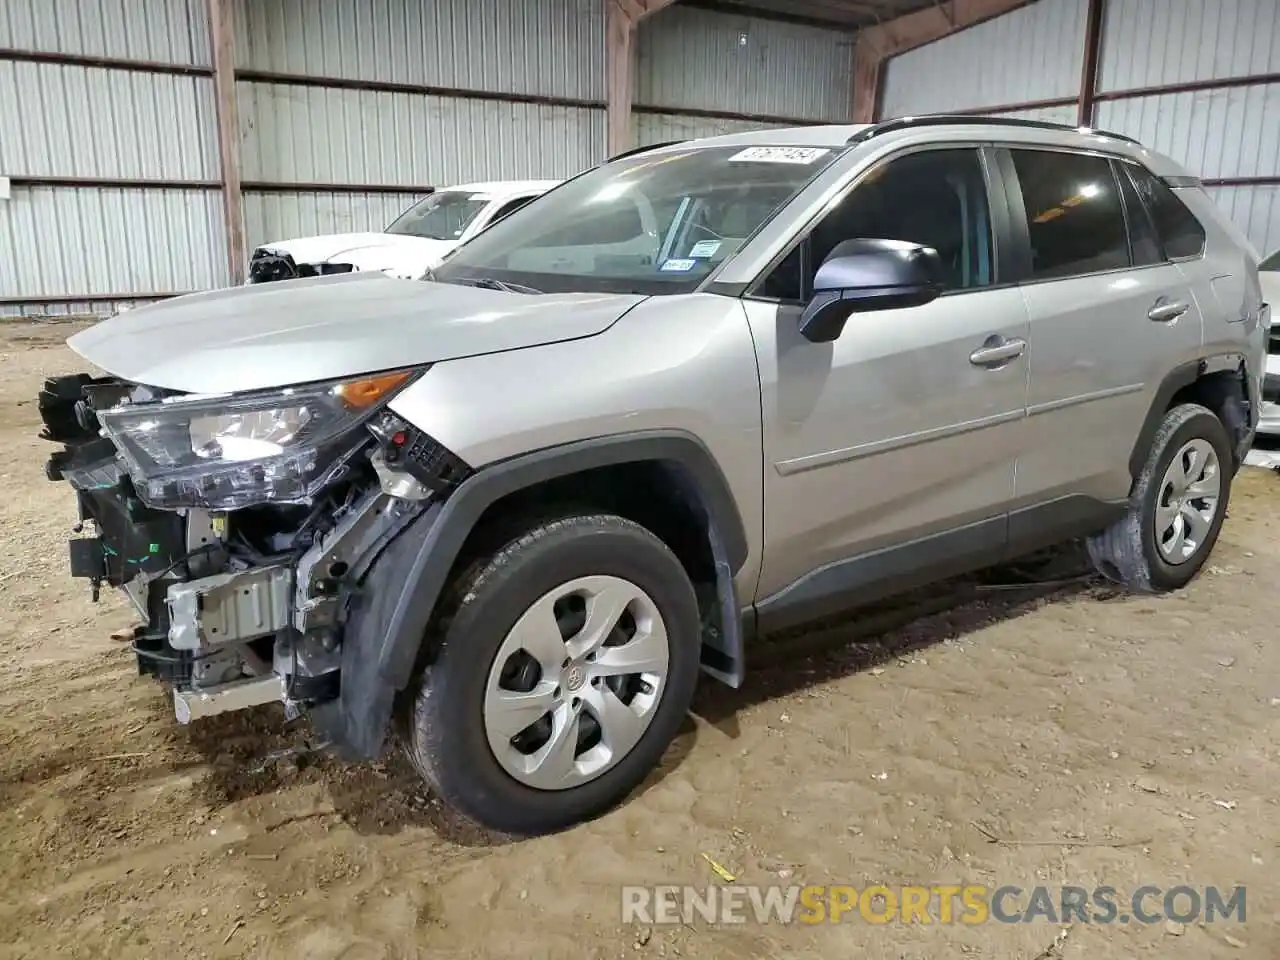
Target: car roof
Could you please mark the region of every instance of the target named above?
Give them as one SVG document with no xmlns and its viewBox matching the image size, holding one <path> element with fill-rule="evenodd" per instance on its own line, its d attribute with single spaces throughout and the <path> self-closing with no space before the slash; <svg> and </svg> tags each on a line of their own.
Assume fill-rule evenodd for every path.
<svg viewBox="0 0 1280 960">
<path fill-rule="evenodd" d="M 861 143 L 905 143 L 943 139 L 982 140 L 1012 144 L 1100 150 L 1129 157 L 1143 164 L 1159 177 L 1192 180 L 1196 179 L 1171 158 L 1146 148 L 1130 138 L 1105 131 L 1054 124 L 997 118 L 954 116 L 929 116 L 894 119 L 873 124 L 829 124 L 795 127 L 776 127 L 679 142 L 655 145 L 655 151 L 671 151 L 691 148 L 773 145 L 851 148 Z M 648 151 L 637 149 L 630 154 L 637 155 Z"/>
<path fill-rule="evenodd" d="M 436 192 L 465 192 L 490 194 L 495 197 L 508 194 L 545 192 L 558 185 L 562 181 L 546 179 L 541 180 L 499 181 L 477 182 L 440 187 Z"/>
</svg>

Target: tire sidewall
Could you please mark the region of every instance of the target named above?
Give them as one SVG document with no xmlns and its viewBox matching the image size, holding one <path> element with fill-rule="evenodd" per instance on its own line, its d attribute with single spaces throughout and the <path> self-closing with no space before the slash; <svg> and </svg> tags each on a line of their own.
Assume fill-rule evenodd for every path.
<svg viewBox="0 0 1280 960">
<path fill-rule="evenodd" d="M 1142 494 L 1138 519 L 1143 550 L 1147 561 L 1152 586 L 1160 590 L 1176 589 L 1186 585 L 1202 567 L 1214 548 L 1226 516 L 1233 476 L 1231 468 L 1232 453 L 1226 430 L 1218 418 L 1205 407 L 1189 413 L 1186 420 L 1171 433 L 1156 457 Z M 1164 558 L 1157 544 L 1155 526 L 1155 514 L 1165 473 L 1173 459 L 1186 443 L 1194 439 L 1202 439 L 1210 443 L 1218 458 L 1218 473 L 1221 484 L 1217 510 L 1204 543 L 1193 557 L 1181 564 L 1170 564 Z"/>
<path fill-rule="evenodd" d="M 545 536 L 518 547 L 512 561 L 479 585 L 448 625 L 434 663 L 428 669 L 414 707 L 411 732 L 414 750 L 429 750 L 436 785 L 445 799 L 482 821 L 501 820 L 511 832 L 542 832 L 567 826 L 603 811 L 631 791 L 656 764 L 681 725 L 695 687 L 699 670 L 699 613 L 693 589 L 678 559 L 661 542 L 640 527 L 584 528 L 572 520 L 560 522 Z M 615 575 L 636 584 L 650 596 L 663 618 L 669 641 L 669 667 L 662 698 L 646 731 L 630 753 L 603 774 L 585 784 L 563 790 L 543 792 L 511 778 L 494 757 L 484 729 L 483 705 L 490 672 L 501 644 L 520 616 L 539 598 L 564 583 L 588 575 Z"/>
</svg>

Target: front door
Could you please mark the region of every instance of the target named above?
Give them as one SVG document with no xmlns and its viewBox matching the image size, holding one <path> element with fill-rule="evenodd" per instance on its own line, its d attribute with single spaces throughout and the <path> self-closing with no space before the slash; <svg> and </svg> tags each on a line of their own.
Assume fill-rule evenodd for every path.
<svg viewBox="0 0 1280 960">
<path fill-rule="evenodd" d="M 1018 288 L 997 288 L 988 176 L 978 148 L 929 149 L 889 158 L 865 175 L 745 301 L 759 359 L 763 402 L 766 542 L 758 596 L 762 628 L 776 629 L 869 599 L 872 595 L 998 557 L 1004 546 L 1007 504 L 1013 494 L 1017 440 L 1026 405 L 1026 309 Z M 920 242 L 938 250 L 948 274 L 946 294 L 924 306 L 853 314 L 835 343 L 810 343 L 799 334 L 798 321 L 817 266 L 837 243 L 853 238 L 883 238 Z"/>
</svg>

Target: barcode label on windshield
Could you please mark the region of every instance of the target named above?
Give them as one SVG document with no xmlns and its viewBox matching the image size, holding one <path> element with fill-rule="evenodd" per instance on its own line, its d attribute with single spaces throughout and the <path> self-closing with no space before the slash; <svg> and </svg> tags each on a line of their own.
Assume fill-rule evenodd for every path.
<svg viewBox="0 0 1280 960">
<path fill-rule="evenodd" d="M 747 148 L 728 158 L 730 162 L 753 162 L 799 164 L 806 165 L 814 162 L 829 153 L 829 149 L 821 148 L 760 146 Z"/>
</svg>

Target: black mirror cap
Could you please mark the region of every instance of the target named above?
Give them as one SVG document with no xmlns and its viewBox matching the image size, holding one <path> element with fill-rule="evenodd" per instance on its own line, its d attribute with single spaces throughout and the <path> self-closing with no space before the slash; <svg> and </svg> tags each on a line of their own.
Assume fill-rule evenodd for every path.
<svg viewBox="0 0 1280 960">
<path fill-rule="evenodd" d="M 882 239 L 853 239 L 836 244 L 815 275 L 813 295 L 801 318 L 800 333 L 813 342 L 831 342 L 839 336 L 848 317 L 854 312 L 912 307 L 930 302 L 943 292 L 941 259 L 933 248 L 911 242 Z"/>
</svg>

